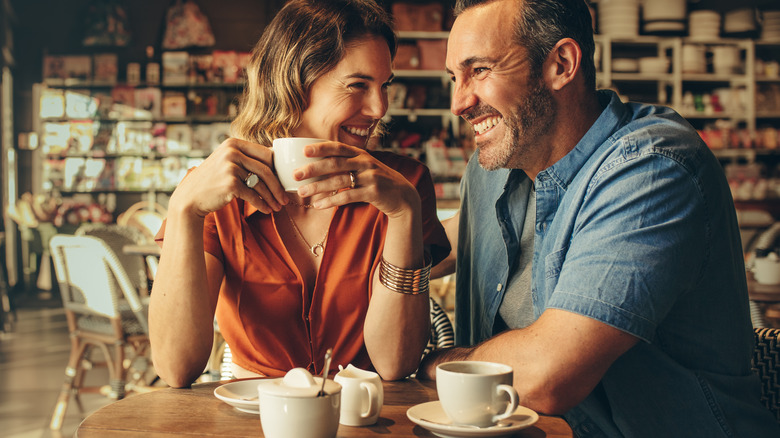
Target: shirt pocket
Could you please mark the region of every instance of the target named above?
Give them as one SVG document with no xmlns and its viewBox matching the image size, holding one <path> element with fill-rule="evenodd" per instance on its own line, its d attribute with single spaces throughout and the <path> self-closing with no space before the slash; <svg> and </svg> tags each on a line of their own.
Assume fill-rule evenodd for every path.
<svg viewBox="0 0 780 438">
<path fill-rule="evenodd" d="M 563 248 L 556 251 L 552 252 L 545 257 L 545 278 L 549 279 L 552 278 L 557 278 L 560 274 L 562 265 L 564 261 L 566 253 L 566 248 Z"/>
</svg>

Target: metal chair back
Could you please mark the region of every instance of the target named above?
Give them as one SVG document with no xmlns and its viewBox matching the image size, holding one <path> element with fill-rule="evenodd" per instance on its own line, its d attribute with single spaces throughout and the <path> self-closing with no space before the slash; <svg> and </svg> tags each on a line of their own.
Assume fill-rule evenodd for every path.
<svg viewBox="0 0 780 438">
<path fill-rule="evenodd" d="M 780 422 L 780 329 L 768 328 L 754 328 L 754 335 L 755 343 L 752 364 L 753 371 L 757 373 L 761 381 L 762 389 L 761 401 L 775 416 L 779 424 Z"/>
</svg>

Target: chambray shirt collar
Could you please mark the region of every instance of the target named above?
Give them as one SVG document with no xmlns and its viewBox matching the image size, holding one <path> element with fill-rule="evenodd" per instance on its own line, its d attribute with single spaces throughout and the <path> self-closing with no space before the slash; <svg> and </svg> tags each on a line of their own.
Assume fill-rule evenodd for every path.
<svg viewBox="0 0 780 438">
<path fill-rule="evenodd" d="M 610 90 L 598 90 L 599 103 L 605 107 L 597 120 L 569 153 L 552 165 L 538 174 L 536 180 L 536 188 L 543 188 L 551 184 L 557 184 L 565 191 L 578 172 L 593 155 L 596 150 L 614 133 L 618 130 L 618 126 L 622 124 L 628 115 L 625 107 L 617 94 Z"/>
</svg>

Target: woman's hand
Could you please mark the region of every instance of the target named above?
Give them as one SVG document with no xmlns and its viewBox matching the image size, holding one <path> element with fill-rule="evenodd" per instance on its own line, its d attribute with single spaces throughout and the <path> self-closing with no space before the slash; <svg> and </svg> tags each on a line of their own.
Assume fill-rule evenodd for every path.
<svg viewBox="0 0 780 438">
<path fill-rule="evenodd" d="M 390 218 L 397 217 L 419 208 L 420 199 L 416 189 L 404 176 L 379 161 L 363 149 L 336 142 L 325 142 L 307 145 L 305 149 L 305 155 L 311 157 L 326 157 L 322 160 L 307 165 L 295 170 L 294 177 L 297 181 L 313 177 L 326 176 L 321 180 L 305 185 L 298 189 L 298 196 L 307 197 L 320 194 L 325 195 L 314 201 L 314 206 L 318 208 L 327 208 L 357 202 L 364 202 L 372 204 Z"/>
<path fill-rule="evenodd" d="M 273 170 L 273 156 L 270 148 L 230 137 L 222 143 L 206 160 L 194 169 L 177 187 L 171 198 L 169 208 L 172 206 L 186 209 L 199 216 L 204 217 L 209 213 L 218 210 L 236 198 L 242 199 L 254 206 L 260 211 L 267 214 L 281 209 L 289 200 Z M 248 187 L 245 181 L 250 174 L 256 174 L 259 180 L 252 188 Z"/>
</svg>

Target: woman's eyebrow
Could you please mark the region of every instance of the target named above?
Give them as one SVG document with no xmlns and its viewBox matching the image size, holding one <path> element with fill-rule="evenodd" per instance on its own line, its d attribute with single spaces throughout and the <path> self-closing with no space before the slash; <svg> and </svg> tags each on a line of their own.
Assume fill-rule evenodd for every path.
<svg viewBox="0 0 780 438">
<path fill-rule="evenodd" d="M 370 75 L 361 73 L 353 73 L 346 76 L 345 75 L 345 79 L 360 79 L 370 81 L 374 81 L 377 79 L 376 78 Z M 387 80 L 386 82 L 392 81 L 396 75 L 392 74 L 391 74 Z"/>
</svg>

